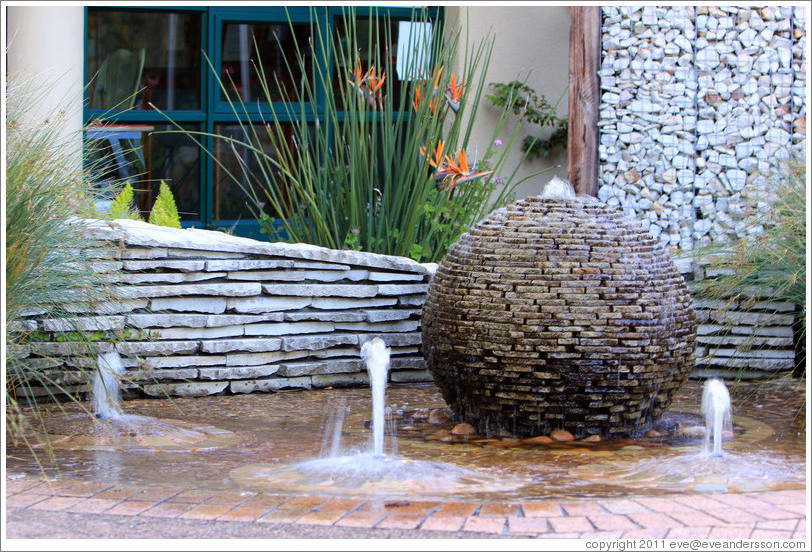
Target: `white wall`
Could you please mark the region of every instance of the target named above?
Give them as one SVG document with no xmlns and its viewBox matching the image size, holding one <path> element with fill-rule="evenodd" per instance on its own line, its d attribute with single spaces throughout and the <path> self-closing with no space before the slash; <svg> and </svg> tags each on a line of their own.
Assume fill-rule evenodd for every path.
<svg viewBox="0 0 812 552">
<path fill-rule="evenodd" d="M 557 108 L 558 116 L 566 116 L 568 109 L 568 98 L 566 91 L 569 78 L 569 40 L 570 18 L 568 6 L 470 6 L 446 6 L 446 26 L 459 28 L 464 38 L 467 28 L 472 45 L 489 34 L 495 40 L 486 82 L 507 82 L 527 79 L 527 84 L 554 105 L 561 98 Z M 560 150 L 548 158 L 522 162 L 519 179 L 549 167 L 553 169 L 522 184 L 516 191 L 516 199 L 539 194 L 545 185 L 554 175 L 567 179 L 567 150 Z M 480 105 L 474 137 L 481 151 L 488 145 L 499 116 L 498 109 L 484 98 Z M 523 125 L 519 132 L 506 166 L 511 169 L 516 166 L 522 155 L 520 148 L 521 140 L 529 134 L 535 134 L 540 128 L 536 125 Z M 516 118 L 511 118 L 501 134 L 505 145 L 516 127 Z"/>
<path fill-rule="evenodd" d="M 12 83 L 19 74 L 23 83 L 34 87 L 41 95 L 41 101 L 29 113 L 29 123 L 37 125 L 53 117 L 64 109 L 66 118 L 65 131 L 76 137 L 81 152 L 81 145 L 78 132 L 82 126 L 83 48 L 84 22 L 84 9 L 80 6 L 8 6 L 6 14 L 7 75 Z"/>
</svg>

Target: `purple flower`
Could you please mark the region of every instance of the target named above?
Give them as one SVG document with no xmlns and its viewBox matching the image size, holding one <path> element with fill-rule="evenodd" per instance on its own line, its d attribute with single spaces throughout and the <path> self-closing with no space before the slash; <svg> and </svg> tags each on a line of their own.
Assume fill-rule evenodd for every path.
<svg viewBox="0 0 812 552">
<path fill-rule="evenodd" d="M 502 145 L 503 143 L 501 139 L 495 139 L 493 143 L 494 143 L 494 146 L 498 147 Z"/>
</svg>

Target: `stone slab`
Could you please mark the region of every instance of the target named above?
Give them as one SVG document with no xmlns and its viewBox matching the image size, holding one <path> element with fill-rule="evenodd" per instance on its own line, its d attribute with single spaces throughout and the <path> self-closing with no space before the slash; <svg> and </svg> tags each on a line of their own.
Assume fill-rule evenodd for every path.
<svg viewBox="0 0 812 552">
<path fill-rule="evenodd" d="M 232 381 L 229 385 L 232 393 L 272 392 L 288 388 L 297 388 L 310 389 L 312 385 L 310 377 L 296 377 L 292 378 L 276 378 L 260 379 Z"/>
<path fill-rule="evenodd" d="M 168 297 L 164 298 L 155 298 L 150 301 L 150 308 L 152 312 L 167 311 L 192 312 L 215 314 L 225 313 L 228 304 L 228 299 L 221 297 Z"/>
<path fill-rule="evenodd" d="M 137 298 L 170 297 L 174 298 L 180 296 L 211 296 L 234 297 L 245 297 L 259 295 L 262 289 L 260 284 L 256 283 L 199 283 L 195 284 L 184 284 L 161 286 L 146 285 L 142 286 L 115 286 L 114 291 L 118 297 L 126 299 Z"/>
<path fill-rule="evenodd" d="M 266 377 L 276 374 L 280 367 L 277 365 L 258 365 L 254 366 L 237 366 L 227 367 L 223 366 L 200 368 L 198 371 L 200 379 L 207 380 L 229 380 L 252 379 Z"/>
<path fill-rule="evenodd" d="M 267 352 L 280 351 L 282 344 L 282 340 L 278 338 L 246 338 L 242 339 L 209 340 L 201 342 L 200 348 L 201 352 L 210 353 L 253 352 Z"/>
<path fill-rule="evenodd" d="M 183 383 L 166 383 L 142 386 L 143 391 L 148 395 L 156 397 L 174 396 L 185 397 L 199 397 L 218 394 L 223 392 L 230 384 L 227 382 L 185 382 Z"/>
</svg>

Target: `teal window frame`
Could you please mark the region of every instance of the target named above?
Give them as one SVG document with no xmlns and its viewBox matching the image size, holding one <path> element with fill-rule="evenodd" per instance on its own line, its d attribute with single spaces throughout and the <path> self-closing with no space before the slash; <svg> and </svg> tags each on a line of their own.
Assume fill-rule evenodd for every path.
<svg viewBox="0 0 812 552">
<path fill-rule="evenodd" d="M 246 105 L 247 114 L 234 114 L 227 102 L 221 99 L 219 85 L 211 69 L 219 71 L 222 64 L 221 44 L 223 24 L 231 22 L 252 24 L 287 23 L 289 18 L 295 22 L 311 23 L 311 13 L 317 17 L 322 28 L 332 28 L 334 17 L 343 15 L 345 8 L 338 6 L 309 7 L 255 6 L 152 6 L 134 7 L 97 6 L 85 7 L 84 28 L 85 45 L 84 60 L 88 59 L 87 37 L 88 33 L 88 12 L 93 11 L 121 11 L 167 13 L 199 13 L 201 17 L 201 47 L 206 56 L 201 53 L 200 68 L 200 108 L 193 110 L 163 110 L 166 117 L 153 110 L 104 111 L 88 108 L 87 96 L 84 103 L 83 120 L 88 122 L 102 118 L 108 123 L 169 124 L 168 117 L 172 122 L 197 125 L 206 136 L 200 137 L 206 151 L 199 151 L 200 220 L 183 221 L 181 226 L 226 230 L 236 235 L 267 241 L 256 219 L 226 220 L 213 221 L 214 205 L 214 158 L 206 152 L 213 151 L 214 139 L 208 135 L 213 134 L 217 125 L 238 122 L 260 122 L 262 114 L 272 108 L 268 103 Z M 409 20 L 420 7 L 354 7 L 357 16 L 385 15 L 397 19 Z M 428 13 L 440 33 L 443 17 L 442 7 L 428 8 Z M 323 105 L 315 105 L 306 118 L 314 120 L 323 109 Z M 286 113 L 282 105 L 275 102 L 273 106 L 278 114 Z M 84 83 L 89 82 L 88 63 L 84 63 Z M 324 60 L 324 52 L 317 52 L 316 59 Z M 210 68 L 206 55 L 211 63 Z"/>
</svg>

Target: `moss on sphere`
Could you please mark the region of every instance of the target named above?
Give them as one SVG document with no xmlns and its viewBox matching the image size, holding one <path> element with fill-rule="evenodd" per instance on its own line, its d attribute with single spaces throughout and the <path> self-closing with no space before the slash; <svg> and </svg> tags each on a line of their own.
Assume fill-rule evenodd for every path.
<svg viewBox="0 0 812 552">
<path fill-rule="evenodd" d="M 422 316 L 423 352 L 435 382 L 457 417 L 488 433 L 500 428 L 519 436 L 544 435 L 561 428 L 580 438 L 595 434 L 605 437 L 636 435 L 649 429 L 662 415 L 693 367 L 696 324 L 690 295 L 684 280 L 668 254 L 638 223 L 617 210 L 590 198 L 560 197 L 553 199 L 533 196 L 492 213 L 460 238 L 442 261 L 430 285 Z"/>
</svg>

